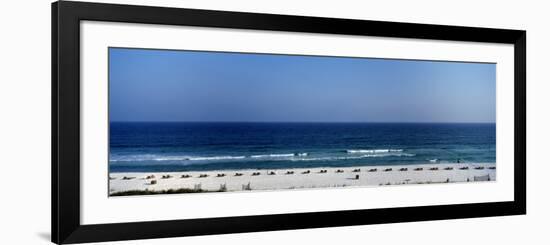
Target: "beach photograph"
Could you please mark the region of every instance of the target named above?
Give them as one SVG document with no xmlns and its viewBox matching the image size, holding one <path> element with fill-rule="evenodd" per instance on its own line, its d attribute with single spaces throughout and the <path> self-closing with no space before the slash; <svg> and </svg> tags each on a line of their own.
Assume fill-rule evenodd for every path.
<svg viewBox="0 0 550 245">
<path fill-rule="evenodd" d="M 284 191 L 320 188 L 383 188 L 390 186 L 463 183 L 474 184 L 496 180 L 496 64 L 488 63 L 323 56 L 129 48 L 110 47 L 109 52 L 109 124 L 108 196 L 112 197 L 139 195 L 266 191 Z"/>
</svg>

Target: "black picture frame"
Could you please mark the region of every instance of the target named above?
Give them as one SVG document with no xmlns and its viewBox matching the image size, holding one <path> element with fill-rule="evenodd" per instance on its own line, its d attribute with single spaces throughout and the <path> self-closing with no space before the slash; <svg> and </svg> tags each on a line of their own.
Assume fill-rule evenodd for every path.
<svg viewBox="0 0 550 245">
<path fill-rule="evenodd" d="M 52 242 L 60 244 L 139 239 L 280 230 L 404 222 L 526 214 L 526 30 L 513 30 L 390 22 L 249 13 L 109 4 L 62 1 L 52 4 L 52 160 L 52 194 L 51 201 L 52 211 L 51 222 Z M 80 65 L 80 24 L 83 20 L 227 28 L 278 31 L 425 39 L 514 44 L 514 128 L 514 201 L 499 202 L 374 209 L 232 217 L 86 225 L 80 224 Z"/>
</svg>

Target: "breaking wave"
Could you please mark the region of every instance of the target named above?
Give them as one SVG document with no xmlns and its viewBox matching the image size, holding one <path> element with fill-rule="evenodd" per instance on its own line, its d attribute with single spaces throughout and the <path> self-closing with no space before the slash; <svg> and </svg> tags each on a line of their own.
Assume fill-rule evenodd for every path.
<svg viewBox="0 0 550 245">
<path fill-rule="evenodd" d="M 347 153 L 354 154 L 369 153 L 373 154 L 386 153 L 399 152 L 403 152 L 403 149 L 353 149 L 349 150 L 346 150 Z"/>
<path fill-rule="evenodd" d="M 361 159 L 365 158 L 386 157 L 412 157 L 416 156 L 415 154 L 403 153 L 393 153 L 389 154 L 368 154 L 353 156 L 331 156 L 323 157 L 309 158 L 295 159 L 291 159 L 291 161 L 329 161 L 346 160 Z"/>
<path fill-rule="evenodd" d="M 289 154 L 271 154 L 259 155 L 255 155 L 249 156 L 252 158 L 285 158 L 298 156 L 299 157 L 303 157 L 308 156 L 308 153 L 293 153 Z"/>
<path fill-rule="evenodd" d="M 240 160 L 243 161 L 326 161 L 349 160 L 366 158 L 389 157 L 412 157 L 416 155 L 402 152 L 404 150 L 385 149 L 379 150 L 347 150 L 349 154 L 345 155 L 340 153 L 335 155 L 325 154 L 312 154 L 303 152 L 301 153 L 286 153 L 282 154 L 278 153 L 274 154 L 246 155 L 239 155 L 233 156 L 229 155 L 211 156 L 199 156 L 177 155 L 149 154 L 125 155 L 111 155 L 110 162 L 164 162 L 162 161 L 179 162 L 193 164 L 193 162 L 209 162 L 232 161 Z"/>
</svg>

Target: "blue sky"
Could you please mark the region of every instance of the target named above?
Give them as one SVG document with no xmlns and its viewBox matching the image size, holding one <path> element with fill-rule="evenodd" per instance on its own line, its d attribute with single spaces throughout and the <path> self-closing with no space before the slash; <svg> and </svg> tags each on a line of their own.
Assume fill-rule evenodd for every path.
<svg viewBox="0 0 550 245">
<path fill-rule="evenodd" d="M 496 112 L 496 64 L 377 59 L 233 53 L 109 48 L 109 105 L 110 121 L 238 121 L 267 122 L 495 122 Z"/>
</svg>

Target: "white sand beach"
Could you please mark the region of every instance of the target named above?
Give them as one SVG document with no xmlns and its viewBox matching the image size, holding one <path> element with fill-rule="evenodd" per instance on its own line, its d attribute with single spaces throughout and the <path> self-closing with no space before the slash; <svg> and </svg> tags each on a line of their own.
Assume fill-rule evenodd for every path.
<svg viewBox="0 0 550 245">
<path fill-rule="evenodd" d="M 207 171 L 171 172 L 139 173 L 111 173 L 109 177 L 109 194 L 127 191 L 142 191 L 146 190 L 153 191 L 173 190 L 182 188 L 206 191 L 221 191 L 273 190 L 284 189 L 346 187 L 351 186 L 374 186 L 414 184 L 447 183 L 457 182 L 492 181 L 496 180 L 496 168 L 494 163 L 485 163 L 479 164 L 466 163 L 462 164 L 435 164 L 380 166 L 369 166 L 338 168 L 312 168 L 260 170 L 229 170 Z"/>
</svg>

